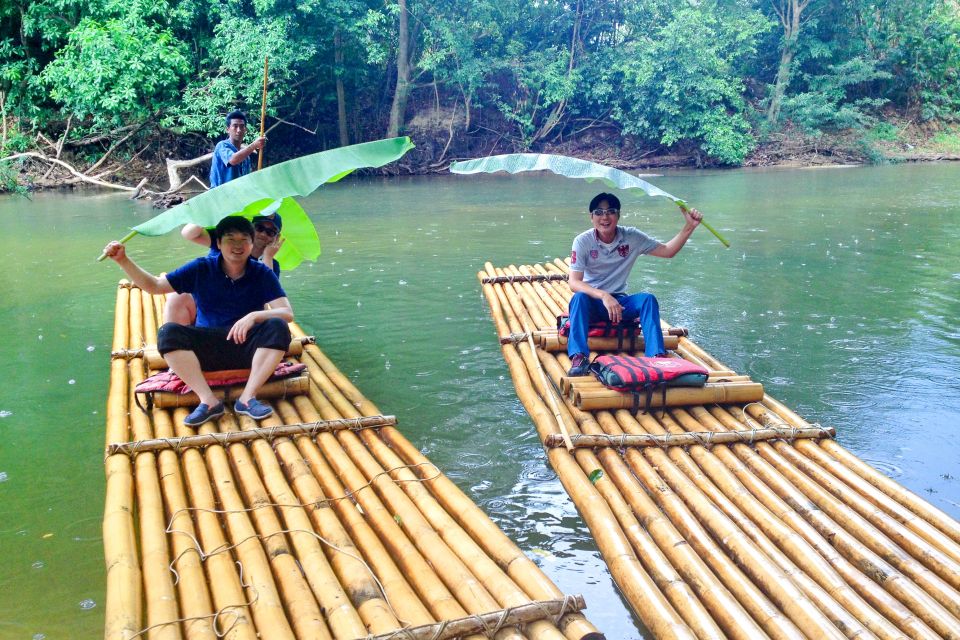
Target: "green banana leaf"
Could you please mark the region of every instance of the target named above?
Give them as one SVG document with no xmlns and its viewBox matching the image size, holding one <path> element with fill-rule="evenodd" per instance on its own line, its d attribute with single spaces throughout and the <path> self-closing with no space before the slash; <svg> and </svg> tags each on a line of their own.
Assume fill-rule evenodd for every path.
<svg viewBox="0 0 960 640">
<path fill-rule="evenodd" d="M 519 153 L 493 156 L 471 160 L 451 163 L 450 171 L 459 174 L 491 173 L 503 171 L 513 174 L 526 171 L 546 170 L 565 177 L 585 179 L 591 181 L 599 180 L 611 188 L 628 189 L 640 189 L 650 196 L 668 198 L 685 211 L 688 207 L 686 202 L 637 177 L 623 171 L 596 163 L 562 155 L 550 154 Z M 702 224 L 728 248 L 730 243 L 702 219 Z"/>
<path fill-rule="evenodd" d="M 125 241 L 137 234 L 148 236 L 162 235 L 187 223 L 192 223 L 211 228 L 227 215 L 242 215 L 250 219 L 267 211 L 277 211 L 284 218 L 281 233 L 284 243 L 276 258 L 286 270 L 294 268 L 305 259 L 316 260 L 320 252 L 320 244 L 314 225 L 293 196 L 306 196 L 322 185 L 338 181 L 357 169 L 379 167 L 399 159 L 414 146 L 408 136 L 342 147 L 290 160 L 241 177 L 198 195 L 133 228 Z"/>
</svg>

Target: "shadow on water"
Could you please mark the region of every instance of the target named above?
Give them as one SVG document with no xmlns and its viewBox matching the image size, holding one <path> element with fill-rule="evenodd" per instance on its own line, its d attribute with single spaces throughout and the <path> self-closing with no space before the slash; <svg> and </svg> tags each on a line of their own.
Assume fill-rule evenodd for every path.
<svg viewBox="0 0 960 640">
<path fill-rule="evenodd" d="M 693 338 L 727 365 L 764 383 L 768 392 L 814 422 L 836 427 L 843 445 L 955 517 L 960 516 L 960 445 L 954 435 L 960 419 L 960 243 L 960 165 L 925 165 L 818 171 L 675 172 L 653 180 L 659 186 L 696 204 L 734 244 L 728 251 L 701 230 L 675 260 L 640 260 L 631 283 L 657 293 L 668 321 L 688 327 Z M 325 187 L 303 203 L 319 228 L 324 250 L 319 260 L 282 277 L 301 323 L 331 358 L 383 412 L 397 415 L 404 434 L 481 506 L 566 593 L 584 593 L 590 618 L 612 638 L 637 639 L 646 634 L 618 594 L 587 530 L 546 460 L 531 422 L 516 396 L 475 276 L 487 259 L 497 265 L 533 263 L 567 255 L 572 237 L 589 224 L 584 205 L 599 188 L 580 181 L 530 175 L 356 180 Z M 107 240 L 156 212 L 114 194 L 37 194 L 31 201 L 0 197 L 0 216 L 21 252 L 0 271 L 0 437 L 0 636 L 25 638 L 93 637 L 102 633 L 104 573 L 99 527 L 103 501 L 103 427 L 116 283 L 122 274 L 115 266 L 92 261 Z M 664 241 L 681 226 L 675 209 L 662 201 L 625 193 L 623 223 L 639 226 Z M 197 254 L 174 236 L 130 241 L 129 252 L 145 267 L 159 273 Z"/>
</svg>

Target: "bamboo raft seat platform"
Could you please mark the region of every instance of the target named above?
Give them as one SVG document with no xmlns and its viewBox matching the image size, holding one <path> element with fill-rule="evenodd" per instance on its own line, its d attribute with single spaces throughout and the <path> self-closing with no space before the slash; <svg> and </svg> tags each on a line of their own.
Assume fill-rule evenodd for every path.
<svg viewBox="0 0 960 640">
<path fill-rule="evenodd" d="M 696 363 L 710 371 L 707 386 L 728 390 L 722 398 L 706 397 L 693 403 L 645 412 L 608 400 L 630 396 L 607 390 L 591 377 L 566 377 L 570 359 L 536 338 L 555 330 L 555 317 L 566 312 L 572 293 L 567 283 L 568 261 L 556 260 L 551 263 L 499 269 L 488 263 L 478 275 L 518 397 L 533 420 L 551 465 L 582 516 L 626 601 L 655 638 L 807 638 L 960 639 L 960 523 L 846 451 L 834 438 L 835 430 L 809 423 L 763 391 L 761 386 L 725 366 L 683 334 L 670 354 Z"/>
<path fill-rule="evenodd" d="M 110 388 L 107 403 L 105 463 L 106 493 L 103 527 L 106 574 L 105 639 L 208 639 L 427 640 L 453 638 L 513 640 L 602 640 L 603 636 L 580 612 L 587 606 L 580 595 L 564 595 L 496 525 L 398 431 L 396 417 L 385 415 L 350 382 L 295 323 L 290 327 L 301 352 L 292 358 L 307 366 L 303 393 L 269 401 L 276 413 L 259 423 L 231 412 L 194 430 L 183 425 L 188 408 L 153 405 L 148 411 L 136 405 L 133 388 L 151 373 L 145 346 L 154 344 L 164 301 L 122 281 L 117 296 Z"/>
</svg>

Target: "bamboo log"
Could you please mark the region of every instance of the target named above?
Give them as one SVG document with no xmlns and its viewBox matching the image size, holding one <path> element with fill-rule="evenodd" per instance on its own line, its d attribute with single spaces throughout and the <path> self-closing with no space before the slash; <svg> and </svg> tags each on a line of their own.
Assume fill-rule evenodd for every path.
<svg viewBox="0 0 960 640">
<path fill-rule="evenodd" d="M 696 405 L 734 403 L 740 404 L 759 401 L 763 396 L 763 386 L 758 383 L 721 383 L 708 384 L 703 387 L 671 387 L 666 389 L 665 403 L 660 391 L 654 392 L 647 407 L 645 396 L 641 393 L 638 409 L 644 409 Z M 576 406 L 583 410 L 635 409 L 636 404 L 634 394 L 605 389 L 601 390 L 580 390 L 573 388 L 573 399 Z"/>
<path fill-rule="evenodd" d="M 960 543 L 960 523 L 956 520 L 857 458 L 835 442 L 833 446 L 823 446 L 824 450 L 847 468 L 901 505 L 918 515 L 924 522 L 928 522 L 948 536 L 956 543 Z M 777 401 L 769 396 L 765 396 L 763 405 L 781 419 L 792 425 L 804 426 L 809 424 L 799 416 Z"/>
<path fill-rule="evenodd" d="M 220 629 L 230 629 L 226 637 L 232 640 L 255 640 L 257 636 L 249 605 L 257 595 L 253 593 L 245 593 L 231 555 L 222 551 L 230 546 L 224 536 L 222 525 L 217 515 L 217 506 L 211 488 L 212 484 L 203 458 L 198 449 L 187 449 L 181 457 L 189 500 L 194 511 L 198 536 L 194 544 L 205 564 L 213 602 L 218 614 L 217 621 Z M 174 415 L 174 423 L 179 434 L 184 435 L 187 428 L 182 426 L 182 422 L 187 413 L 185 409 L 176 409 Z"/>
<path fill-rule="evenodd" d="M 142 629 L 141 576 L 134 530 L 133 515 L 134 491 L 131 460 L 124 456 L 112 456 L 105 460 L 106 489 L 103 525 L 103 537 L 107 601 L 105 613 L 104 637 L 108 640 L 126 640 Z M 127 411 L 128 390 L 127 367 L 124 361 L 113 361 L 106 410 L 106 438 L 123 438 L 128 434 Z M 127 348 L 129 339 L 129 290 L 121 281 L 116 304 L 113 349 Z"/>
<path fill-rule="evenodd" d="M 642 353 L 645 347 L 645 341 L 641 335 L 637 335 L 633 341 L 629 336 L 621 338 L 615 337 L 588 337 L 587 341 L 588 347 L 592 352 L 609 351 L 637 351 Z M 562 336 L 556 333 L 551 334 L 542 332 L 537 337 L 537 342 L 539 347 L 551 352 L 566 351 L 568 341 L 567 336 Z M 663 336 L 665 348 L 669 350 L 676 350 L 679 344 L 679 337 L 668 335 Z"/>
<path fill-rule="evenodd" d="M 726 431 L 690 431 L 682 433 L 657 435 L 651 434 L 623 434 L 619 436 L 580 434 L 571 437 L 572 443 L 575 447 L 589 448 L 600 447 L 645 447 L 654 446 L 661 447 L 699 445 L 707 447 L 735 442 L 748 443 L 764 440 L 781 439 L 789 441 L 805 438 L 819 439 L 836 437 L 834 428 L 811 427 L 806 429 L 794 428 L 770 428 L 736 432 Z M 563 440 L 550 435 L 544 443 L 549 447 L 565 446 Z"/>
<path fill-rule="evenodd" d="M 957 621 L 936 601 L 885 558 L 874 552 L 857 537 L 870 534 L 851 526 L 851 531 L 831 519 L 812 502 L 807 493 L 808 483 L 782 460 L 771 460 L 746 445 L 733 445 L 738 458 L 744 463 L 746 473 L 738 476 L 761 499 L 770 498 L 762 491 L 762 487 L 771 487 L 786 506 L 787 523 L 832 562 L 848 583 L 857 585 L 858 590 L 875 608 L 882 605 L 883 599 L 866 585 L 859 584 L 856 573 L 850 570 L 855 566 L 878 583 L 912 612 L 893 620 L 900 628 L 917 628 L 920 634 L 927 626 L 942 636 L 956 638 Z M 729 427 L 736 429 L 747 428 L 722 408 L 711 408 L 710 413 Z M 767 443 L 757 443 L 757 449 L 768 448 Z"/>
<path fill-rule="evenodd" d="M 515 625 L 529 623 L 544 619 L 549 616 L 561 616 L 567 611 L 578 611 L 585 608 L 583 597 L 578 595 L 555 601 L 539 601 L 513 607 L 500 611 L 476 615 L 429 625 L 422 625 L 418 627 L 407 627 L 398 632 L 369 637 L 365 640 L 447 640 L 467 634 L 496 632 L 504 625 Z"/>
<path fill-rule="evenodd" d="M 572 377 L 565 375 L 560 378 L 559 386 L 561 391 L 565 396 L 571 394 L 573 388 L 586 390 L 608 389 L 602 382 L 593 375 L 576 376 Z M 711 372 L 706 382 L 715 384 L 726 383 L 752 382 L 751 377 L 744 375 L 721 375 Z"/>
<path fill-rule="evenodd" d="M 244 572 L 244 578 L 256 592 L 257 600 L 252 607 L 259 634 L 280 637 L 288 634 L 299 639 L 333 640 L 307 582 L 293 557 L 276 515 L 270 508 L 255 508 L 267 502 L 266 493 L 252 462 L 248 449 L 243 444 L 233 444 L 227 449 L 219 445 L 208 447 L 206 457 L 220 502 L 225 513 L 224 520 Z M 236 429 L 234 416 L 226 416 L 219 421 L 225 430 Z M 208 422 L 200 430 L 209 434 L 212 428 Z M 238 485 L 245 495 L 246 502 L 240 496 Z"/>
<path fill-rule="evenodd" d="M 178 456 L 171 449 L 158 453 L 160 475 L 164 501 L 169 520 L 166 528 L 169 532 L 170 550 L 173 560 L 170 566 L 179 578 L 177 582 L 184 632 L 188 640 L 216 640 L 218 636 L 214 628 L 214 609 L 203 566 L 200 550 L 196 545 L 197 533 L 192 520 Z M 155 408 L 153 416 L 157 436 L 171 436 L 174 432 L 173 424 L 169 413 Z"/>
<path fill-rule="evenodd" d="M 294 435 L 313 435 L 317 433 L 348 429 L 358 430 L 396 424 L 396 416 L 368 416 L 354 419 L 345 419 L 304 423 L 252 429 L 243 431 L 213 432 L 179 438 L 162 438 L 123 443 L 116 443 L 108 446 L 106 454 L 123 453 L 132 456 L 143 452 L 167 449 L 180 450 L 192 447 L 203 447 L 216 444 L 221 446 L 260 439 L 269 441 L 279 437 L 286 437 Z"/>
<path fill-rule="evenodd" d="M 485 277 L 481 278 L 481 284 L 498 284 L 520 282 L 551 281 L 559 280 L 560 281 L 565 281 L 569 278 L 566 275 L 560 274 L 538 275 L 534 274 L 527 275 L 517 274 L 518 275 L 496 276 Z"/>
<path fill-rule="evenodd" d="M 145 591 L 146 621 L 147 627 L 157 627 L 151 634 L 157 638 L 180 639 L 179 627 L 171 623 L 180 617 L 172 575 L 169 571 L 170 560 L 165 534 L 165 516 L 160 488 L 156 458 L 151 452 L 135 459 L 135 485 L 137 498 L 141 560 L 144 583 L 151 586 Z M 151 304 L 149 297 L 145 298 L 140 289 L 132 289 L 130 297 L 130 339 L 133 344 L 142 344 L 145 330 L 156 329 L 150 321 L 151 313 L 144 313 L 144 307 Z M 135 437 L 153 437 L 153 429 L 146 413 L 134 411 L 130 413 L 131 431 Z M 143 361 L 138 358 L 130 361 L 128 365 L 131 390 L 130 406 L 133 406 L 132 390 L 144 377 Z"/>
<path fill-rule="evenodd" d="M 306 393 L 309 387 L 309 380 L 307 376 L 298 375 L 296 376 L 267 382 L 257 391 L 257 396 L 260 400 L 269 399 L 273 400 Z M 160 408 L 193 407 L 199 405 L 199 397 L 193 392 L 181 394 L 166 392 L 151 392 L 154 405 Z M 218 399 L 229 402 L 238 397 L 242 389 L 242 385 L 234 385 L 230 387 L 212 389 Z"/>
</svg>

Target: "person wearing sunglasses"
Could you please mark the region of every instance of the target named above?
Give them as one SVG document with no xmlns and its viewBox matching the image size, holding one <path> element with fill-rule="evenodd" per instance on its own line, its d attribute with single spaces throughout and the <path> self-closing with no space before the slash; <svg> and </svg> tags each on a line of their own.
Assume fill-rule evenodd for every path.
<svg viewBox="0 0 960 640">
<path fill-rule="evenodd" d="M 253 245 L 251 253 L 252 258 L 261 262 L 273 271 L 279 279 L 281 267 L 275 257 L 283 243 L 280 233 L 282 229 L 282 218 L 277 212 L 272 214 L 255 216 L 252 221 L 254 230 Z M 196 317 L 196 302 L 190 294 L 168 294 L 164 309 L 164 321 L 188 325 L 193 323 Z M 207 229 L 199 225 L 191 223 L 182 227 L 181 234 L 184 239 L 209 248 L 208 256 L 219 256 L 220 252 L 213 238 L 212 229 Z"/>
<path fill-rule="evenodd" d="M 571 254 L 569 285 L 574 294 L 569 305 L 569 330 L 567 351 L 571 361 L 569 376 L 586 375 L 589 370 L 589 350 L 586 337 L 591 323 L 608 321 L 615 325 L 639 320 L 645 343 L 645 355 L 649 357 L 666 356 L 660 323 L 659 305 L 655 296 L 649 293 L 627 294 L 627 280 L 637 259 L 641 254 L 670 259 L 680 251 L 703 217 L 696 209 L 683 210 L 684 226 L 669 242 L 662 243 L 634 227 L 619 225 L 621 204 L 615 195 L 601 192 L 591 200 L 588 208 L 593 227 L 574 238 Z"/>
</svg>

